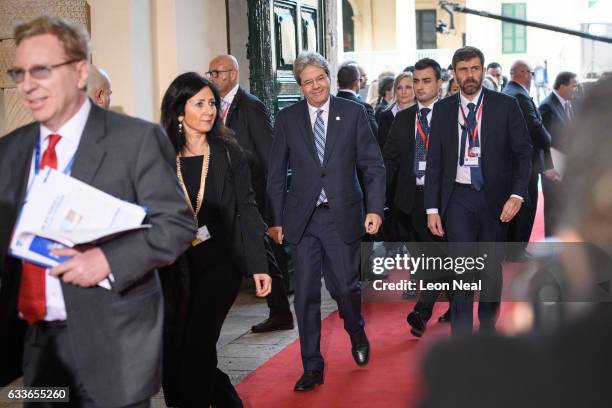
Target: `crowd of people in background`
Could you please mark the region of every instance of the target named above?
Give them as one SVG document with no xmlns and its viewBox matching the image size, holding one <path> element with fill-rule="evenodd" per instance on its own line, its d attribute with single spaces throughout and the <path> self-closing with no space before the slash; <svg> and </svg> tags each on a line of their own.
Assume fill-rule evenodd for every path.
<svg viewBox="0 0 612 408">
<path fill-rule="evenodd" d="M 590 157 L 572 156 L 570 136 L 581 104 L 576 73 L 564 71 L 556 76 L 551 94 L 539 95 L 547 81 L 546 70 L 519 59 L 509 67 L 507 78 L 500 63 L 487 63 L 481 50 L 468 46 L 458 49 L 446 70 L 431 58 L 414 61 L 400 73 L 382 72 L 370 86 L 370 98 L 363 100 L 368 75 L 358 62 L 347 61 L 333 74 L 326 59 L 316 52 L 301 52 L 292 71 L 304 98 L 273 116 L 259 99 L 238 85 L 240 67 L 232 55 L 220 55 L 211 60 L 207 73 L 185 72 L 174 79 L 163 96 L 160 126 L 110 112 L 111 80 L 101 67 L 90 66 L 88 40 L 83 28 L 58 18 L 43 17 L 16 27 L 16 62 L 8 72 L 36 121 L 0 139 L 1 172 L 18 176 L 0 185 L 1 228 L 0 245 L 0 350 L 23 349 L 25 386 L 70 386 L 76 406 L 146 407 L 162 381 L 168 406 L 242 407 L 242 403 L 228 376 L 217 367 L 216 342 L 245 275 L 254 282 L 256 296 L 267 298 L 270 314 L 252 332 L 293 329 L 284 268 L 289 245 L 295 269 L 295 306 L 304 372 L 293 388 L 302 393 L 324 384 L 325 361 L 321 352 L 321 276 L 336 303 L 349 338 L 352 357 L 359 368 L 369 363 L 370 346 L 361 309 L 360 246 L 362 239 L 419 243 L 426 254 L 438 254 L 435 243 L 476 243 L 486 248 L 491 243 L 516 242 L 511 251 L 490 250 L 489 266 L 479 275 L 461 274 L 463 281 L 482 283 L 477 315 L 480 333 L 495 334 L 500 309 L 503 261 L 525 261 L 532 256 L 527 250 L 542 185 L 546 236 L 552 236 L 562 227 L 573 229 L 568 236 L 605 241 L 610 231 L 597 225 L 598 219 L 609 220 L 609 194 L 594 196 L 580 184 L 576 168 L 569 172 L 570 185 L 599 207 L 592 209 L 573 196 L 570 221 L 562 219 L 564 156 L 582 172 Z M 6 251 L 27 187 L 36 173 L 45 166 L 59 169 L 99 189 L 147 208 L 149 229 L 130 232 L 92 246 L 56 252 L 73 258 L 50 269 L 12 258 Z M 453 338 L 473 333 L 474 289 L 448 292 L 450 307 L 437 321 L 450 324 Z M 405 318 L 414 337 L 424 336 L 440 292 L 422 292 Z M 597 104 L 587 103 L 587 129 L 604 132 L 609 116 L 596 116 L 609 101 L 609 94 L 595 93 Z M 588 143 L 587 152 L 599 158 L 600 173 L 590 171 L 592 188 L 605 189 L 607 156 Z M 9 354 L 0 373 L 2 381 L 11 380 L 19 369 L 21 353 Z M 463 391 L 448 393 L 449 387 L 429 396 L 429 406 L 449 406 Z M 460 360 L 444 377 L 436 359 L 428 361 L 437 378 L 458 377 L 472 362 Z M 451 281 L 457 276 L 425 276 L 421 280 Z M 538 91 L 538 105 L 530 95 L 532 83 Z M 111 291 L 96 286 L 108 278 Z M 330 94 L 334 79 L 339 87 L 336 97 Z M 554 362 L 560 354 L 550 353 L 545 362 Z M 587 322 L 599 328 L 597 314 Z M 561 350 L 572 353 L 577 349 L 563 344 Z M 593 141 L 608 147 L 609 139 Z M 560 377 L 568 386 L 574 378 Z M 609 78 L 600 87 L 609 91 Z"/>
</svg>

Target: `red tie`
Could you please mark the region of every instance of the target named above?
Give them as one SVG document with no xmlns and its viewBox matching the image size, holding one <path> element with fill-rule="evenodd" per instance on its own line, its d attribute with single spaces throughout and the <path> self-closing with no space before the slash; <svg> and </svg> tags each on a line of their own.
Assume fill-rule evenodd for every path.
<svg viewBox="0 0 612 408">
<path fill-rule="evenodd" d="M 28 262 L 23 262 L 20 284 L 20 288 L 18 304 L 18 308 L 25 320 L 30 324 L 32 324 L 45 318 L 46 312 L 45 285 L 45 268 Z M 44 153 L 40 162 L 40 170 L 48 166 L 57 170 L 57 156 L 55 148 L 61 137 L 60 135 L 54 134 L 50 134 L 48 146 Z"/>
</svg>

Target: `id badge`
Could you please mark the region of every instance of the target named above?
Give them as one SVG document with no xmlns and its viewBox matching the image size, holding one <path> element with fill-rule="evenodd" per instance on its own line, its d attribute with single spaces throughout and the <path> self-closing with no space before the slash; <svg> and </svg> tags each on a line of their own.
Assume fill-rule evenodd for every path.
<svg viewBox="0 0 612 408">
<path fill-rule="evenodd" d="M 206 225 L 205 225 L 197 229 L 196 239 L 192 240 L 192 246 L 195 246 L 211 238 L 210 232 L 209 231 Z"/>
<path fill-rule="evenodd" d="M 425 171 L 426 169 L 426 161 L 419 161 L 418 164 L 418 170 L 421 171 Z"/>
<path fill-rule="evenodd" d="M 479 165 L 479 158 L 480 157 L 467 155 L 464 160 L 464 166 L 469 167 L 478 167 Z"/>
<path fill-rule="evenodd" d="M 480 147 L 472 147 L 468 149 L 468 157 L 480 157 Z"/>
</svg>

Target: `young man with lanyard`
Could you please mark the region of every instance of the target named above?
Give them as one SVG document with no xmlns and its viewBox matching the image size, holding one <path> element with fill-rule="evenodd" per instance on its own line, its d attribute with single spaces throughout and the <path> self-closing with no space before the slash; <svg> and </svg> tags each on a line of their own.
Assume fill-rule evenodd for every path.
<svg viewBox="0 0 612 408">
<path fill-rule="evenodd" d="M 434 107 L 438 100 L 438 92 L 442 84 L 440 65 L 434 60 L 425 57 L 416 63 L 413 78 L 417 104 L 398 113 L 392 126 L 383 150 L 388 186 L 387 191 L 392 193 L 387 198 L 387 202 L 397 218 L 400 229 L 400 240 L 421 243 L 409 252 L 419 255 L 424 252 L 429 255 L 440 254 L 433 243 L 442 239 L 431 234 L 428 228 L 424 204 L 424 193 L 427 150 L 429 145 L 430 123 Z M 419 296 L 419 300 L 407 317 L 413 335 L 421 337 L 432 314 L 433 306 L 440 291 L 422 291 Z M 430 280 L 434 271 L 423 271 L 421 277 Z M 440 317 L 440 321 L 449 321 L 450 317 L 447 313 Z"/>
<path fill-rule="evenodd" d="M 461 243 L 463 245 L 449 245 L 453 257 L 464 256 L 466 246 L 475 248 L 468 255 L 486 256 L 482 271 L 456 270 L 454 279 L 467 283 L 473 282 L 480 285 L 479 321 L 481 329 L 494 330 L 499 310 L 502 284 L 501 264 L 504 248 L 482 243 L 504 242 L 507 235 L 508 223 L 518 212 L 526 196 L 531 166 L 531 146 L 526 125 L 516 99 L 482 88 L 484 57 L 477 48 L 467 46 L 455 51 L 452 62 L 460 93 L 437 103 L 432 118 L 426 169 L 425 204 L 429 230 L 438 237 L 446 236 L 450 244 Z M 451 326 L 453 335 L 472 332 L 473 289 L 469 288 L 453 291 L 451 306 Z"/>
</svg>

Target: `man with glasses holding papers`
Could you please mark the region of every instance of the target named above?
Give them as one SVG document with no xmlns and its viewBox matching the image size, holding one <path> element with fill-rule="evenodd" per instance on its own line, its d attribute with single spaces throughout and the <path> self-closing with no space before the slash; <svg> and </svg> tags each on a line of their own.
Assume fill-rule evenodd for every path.
<svg viewBox="0 0 612 408">
<path fill-rule="evenodd" d="M 161 375 L 161 357 L 162 301 L 156 268 L 170 263 L 189 246 L 195 234 L 195 226 L 187 206 L 179 193 L 173 167 L 174 154 L 167 138 L 158 126 L 107 111 L 95 106 L 86 96 L 89 61 L 88 37 L 83 28 L 56 17 L 42 17 L 15 28 L 16 54 L 14 65 L 8 72 L 25 104 L 30 110 L 36 122 L 16 130 L 0 140 L 0 266 L 0 353 L 11 353 L 5 346 L 17 344 L 17 316 L 27 322 L 23 356 L 23 382 L 26 387 L 68 387 L 71 406 L 149 407 L 149 398 L 159 390 Z M 148 229 L 140 229 L 119 235 L 96 246 L 66 248 L 56 251 L 54 256 L 71 258 L 50 269 L 12 257 L 7 252 L 28 189 L 37 174 L 50 167 L 107 194 L 145 208 L 147 212 L 144 222 L 152 226 Z M 9 373 L 11 366 L 3 361 L 17 361 L 14 352 L 12 360 L 1 356 L 0 379 L 3 383 L 12 380 L 17 372 Z M 110 285 L 99 285 L 104 281 L 110 281 Z"/>
</svg>

